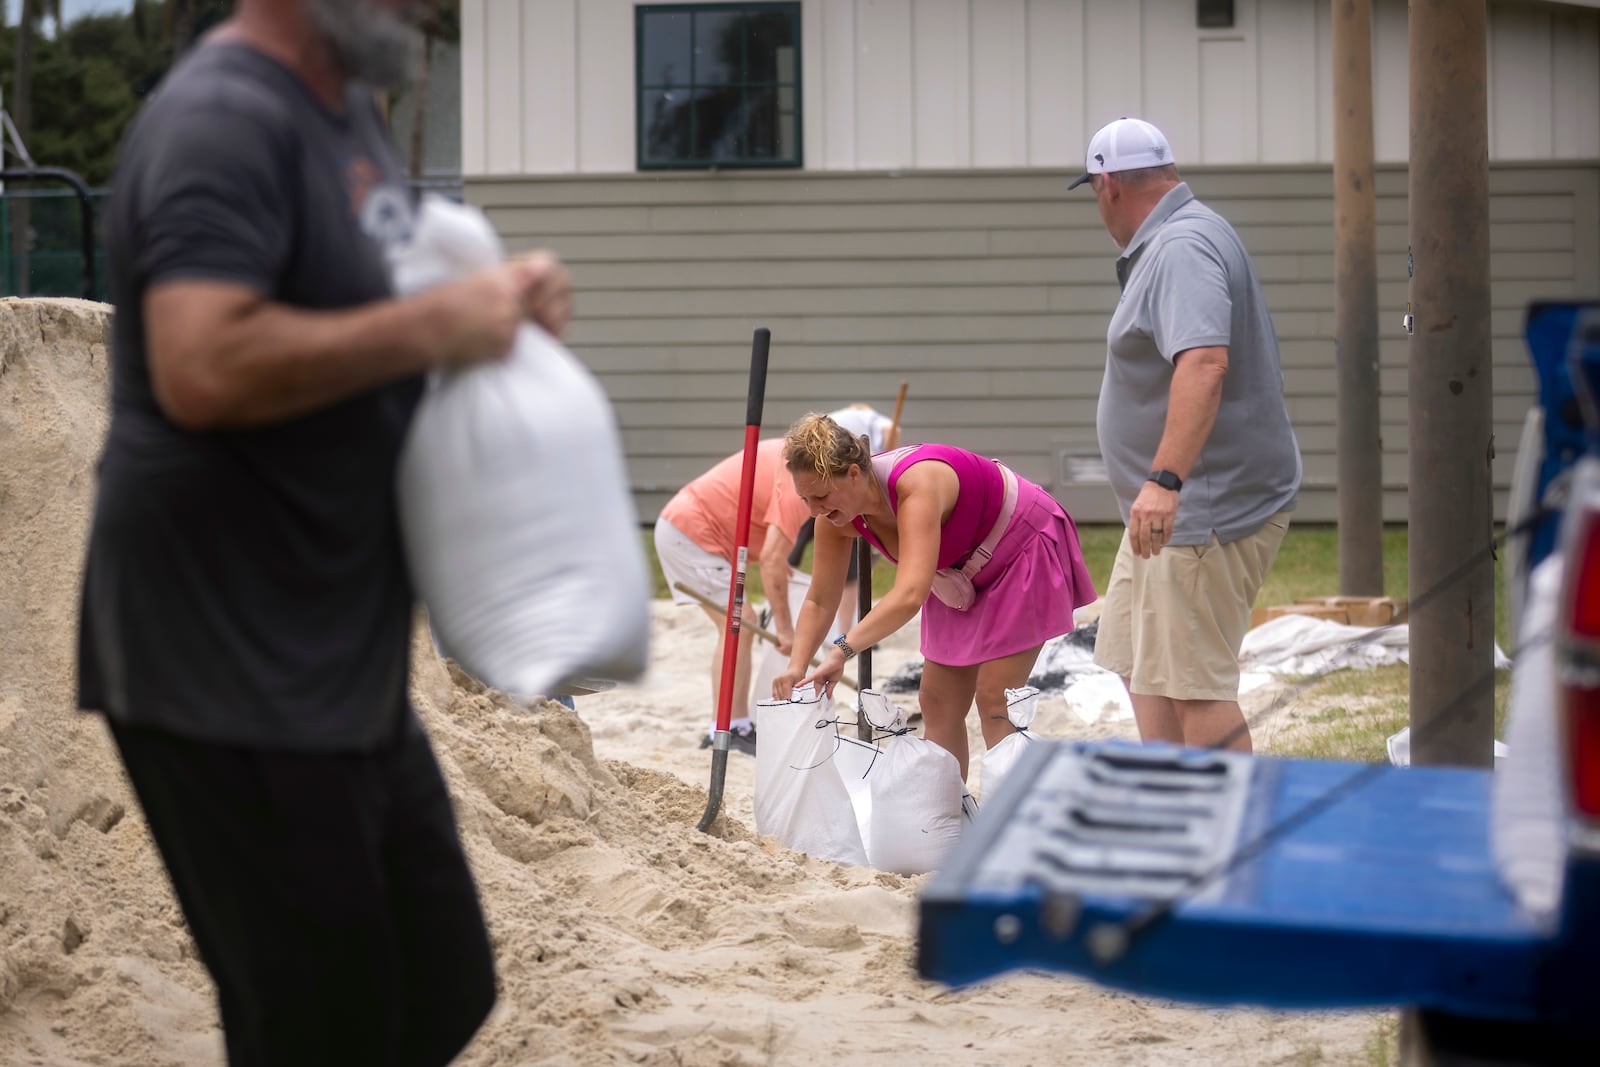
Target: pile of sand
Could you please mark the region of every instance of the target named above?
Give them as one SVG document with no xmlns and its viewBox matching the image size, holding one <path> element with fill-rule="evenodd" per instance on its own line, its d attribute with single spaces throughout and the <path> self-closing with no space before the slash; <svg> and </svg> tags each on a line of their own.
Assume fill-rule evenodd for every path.
<svg viewBox="0 0 1600 1067">
<path fill-rule="evenodd" d="M 491 927 L 502 987 L 498 1008 L 460 1062 L 467 1064 L 653 1064 L 890 1063 L 1278 1063 L 1358 1060 L 1378 1029 L 1375 1015 L 1309 1017 L 1191 1010 L 1113 994 L 1057 977 L 1019 976 L 957 993 L 919 981 L 912 972 L 914 903 L 919 880 L 821 863 L 754 835 L 749 816 L 753 759 L 734 754 L 723 817 L 710 835 L 693 829 L 705 805 L 709 757 L 694 745 L 709 716 L 705 669 L 712 631 L 699 612 L 655 604 L 651 674 L 643 684 L 581 700 L 578 715 L 552 704 L 524 712 L 455 674 L 419 640 L 414 694 L 448 777 Z M 107 308 L 76 301 L 0 301 L 0 1064 L 220 1064 L 222 1046 L 210 987 L 100 720 L 72 710 L 78 577 L 96 456 L 105 426 Z"/>
</svg>

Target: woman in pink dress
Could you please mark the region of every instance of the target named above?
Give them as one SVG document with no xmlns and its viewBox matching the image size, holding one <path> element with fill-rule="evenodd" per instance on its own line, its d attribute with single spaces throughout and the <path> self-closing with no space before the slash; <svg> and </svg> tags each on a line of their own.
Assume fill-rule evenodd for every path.
<svg viewBox="0 0 1600 1067">
<path fill-rule="evenodd" d="M 852 436 L 826 415 L 812 413 L 796 422 L 785 439 L 784 459 L 797 493 L 817 519 L 811 587 L 797 622 L 790 664 L 774 683 L 774 697 L 788 700 L 795 685 L 812 682 L 831 692 L 849 658 L 896 632 L 920 611 L 923 670 L 919 698 L 925 736 L 956 756 L 964 780 L 969 766 L 965 719 L 976 697 L 985 744 L 990 748 L 1011 733 L 1005 690 L 1025 685 L 1044 643 L 1073 629 L 1073 609 L 1096 598 L 1072 520 L 1049 494 L 993 460 L 949 445 L 921 444 L 871 456 L 865 438 Z M 808 669 L 839 606 L 854 537 L 859 533 L 898 565 L 893 588 L 824 653 L 819 668 Z"/>
</svg>

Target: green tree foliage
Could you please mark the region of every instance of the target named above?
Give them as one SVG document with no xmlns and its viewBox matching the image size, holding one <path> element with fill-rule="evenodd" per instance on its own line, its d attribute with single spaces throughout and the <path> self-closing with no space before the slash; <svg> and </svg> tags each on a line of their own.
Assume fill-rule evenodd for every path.
<svg viewBox="0 0 1600 1067">
<path fill-rule="evenodd" d="M 36 16 L 31 57 L 31 123 L 24 140 L 36 164 L 70 168 L 93 187 L 109 183 L 122 134 L 143 100 L 182 52 L 200 35 L 232 12 L 234 0 L 130 0 L 129 11 L 85 16 L 58 27 L 50 19 L 60 0 L 32 0 L 28 7 Z M 420 25 L 431 53 L 438 43 L 459 41 L 459 0 L 430 0 Z M 0 28 L 0 85 L 6 87 L 6 108 L 18 113 L 15 80 L 18 26 Z M 415 138 L 420 155 L 421 123 L 415 130 L 408 129 L 405 144 Z M 425 82 L 402 95 L 425 96 Z M 7 152 L 7 165 L 18 164 Z"/>
<path fill-rule="evenodd" d="M 104 185 L 110 178 L 117 146 L 144 93 L 155 84 L 168 65 L 171 51 L 158 26 L 144 19 L 145 34 L 140 34 L 140 20 L 131 15 L 112 14 L 83 17 L 59 29 L 54 37 L 35 37 L 32 67 L 32 123 L 25 135 L 27 149 L 38 165 L 71 168 L 93 186 Z M 13 84 L 16 27 L 6 27 L 0 49 L 0 76 L 7 87 Z"/>
</svg>

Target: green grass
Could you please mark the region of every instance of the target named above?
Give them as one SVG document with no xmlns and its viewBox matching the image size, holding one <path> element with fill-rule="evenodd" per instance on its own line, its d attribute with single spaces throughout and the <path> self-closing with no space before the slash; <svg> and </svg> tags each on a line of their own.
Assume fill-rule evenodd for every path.
<svg viewBox="0 0 1600 1067">
<path fill-rule="evenodd" d="M 1359 762 L 1386 762 L 1387 738 L 1410 724 L 1409 666 L 1400 664 L 1364 670 L 1339 670 L 1309 682 L 1295 691 L 1289 703 L 1318 709 L 1301 717 L 1295 726 L 1281 732 L 1257 731 L 1270 739 L 1262 749 L 1277 755 Z M 1496 736 L 1503 736 L 1510 685 L 1510 672 L 1496 673 L 1494 699 Z"/>
</svg>

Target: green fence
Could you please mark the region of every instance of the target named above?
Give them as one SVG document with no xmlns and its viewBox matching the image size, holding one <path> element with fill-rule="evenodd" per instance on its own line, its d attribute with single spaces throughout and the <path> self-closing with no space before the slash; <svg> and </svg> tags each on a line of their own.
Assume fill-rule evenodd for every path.
<svg viewBox="0 0 1600 1067">
<path fill-rule="evenodd" d="M 70 188 L 29 187 L 10 181 L 0 199 L 0 296 L 85 296 L 82 208 L 77 194 Z M 90 194 L 95 239 L 94 298 L 108 300 L 107 274 L 100 215 L 108 190 L 96 189 Z"/>
<path fill-rule="evenodd" d="M 0 296 L 85 296 L 82 210 L 76 192 L 68 187 L 53 188 L 45 184 L 10 182 L 0 197 Z M 94 297 L 103 301 L 109 300 L 102 212 L 109 190 L 104 188 L 89 190 L 94 230 L 95 268 Z M 429 191 L 460 201 L 463 187 L 458 176 L 415 180 L 410 184 L 418 195 Z"/>
</svg>

